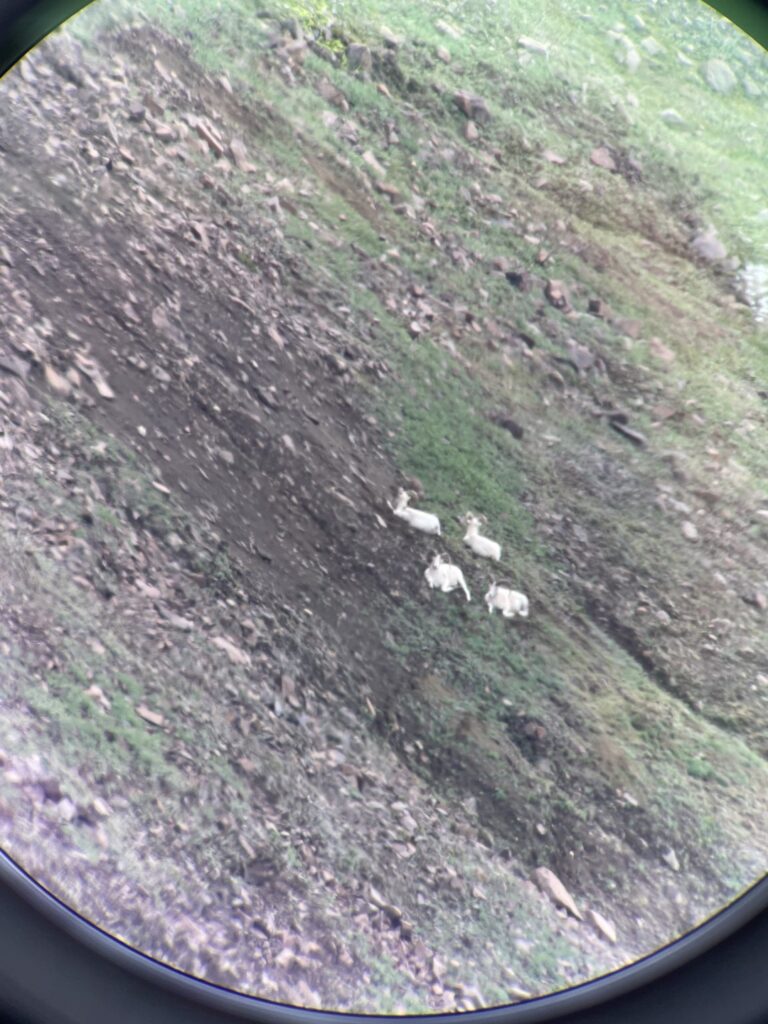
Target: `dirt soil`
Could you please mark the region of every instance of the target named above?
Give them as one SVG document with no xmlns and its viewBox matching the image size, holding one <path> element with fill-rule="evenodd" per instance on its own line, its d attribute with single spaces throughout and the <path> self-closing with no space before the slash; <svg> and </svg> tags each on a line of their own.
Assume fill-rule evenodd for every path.
<svg viewBox="0 0 768 1024">
<path fill-rule="evenodd" d="M 178 43 L 145 28 L 127 30 L 84 58 L 67 40 L 50 41 L 2 83 L 0 237 L 0 504 L 2 700 L 0 842 L 24 867 L 91 920 L 147 953 L 208 980 L 299 1005 L 366 1010 L 467 1009 L 559 988 L 633 960 L 699 921 L 765 868 L 766 816 L 736 807 L 728 878 L 707 852 L 675 846 L 632 788 L 633 769 L 620 745 L 583 727 L 574 704 L 536 716 L 512 707 L 498 738 L 475 718 L 455 718 L 455 735 L 473 740 L 452 758 L 431 751 L 414 704 L 440 702 L 444 683 L 429 654 L 398 657 L 388 619 L 407 601 L 421 600 L 424 541 L 394 520 L 387 503 L 405 481 L 374 395 L 398 381 L 376 317 L 351 317 L 342 285 L 323 269 L 323 248 L 345 245 L 326 225 L 313 227 L 315 243 L 303 253 L 284 237 L 263 172 L 242 175 L 224 149 L 233 136 L 272 145 L 293 135 L 277 110 L 253 105 L 204 72 Z M 547 473 L 608 509 L 657 501 L 656 482 L 625 468 L 595 445 L 581 462 L 533 462 L 524 504 L 568 580 L 561 610 L 553 581 L 553 619 L 563 611 L 585 663 L 599 667 L 603 643 L 615 644 L 653 685 L 710 724 L 724 724 L 765 758 L 768 706 L 753 695 L 753 680 L 766 655 L 753 624 L 725 623 L 712 592 L 712 567 L 728 560 L 730 589 L 749 595 L 768 570 L 763 546 L 745 531 L 725 494 L 712 494 L 705 534 L 718 557 L 693 559 L 674 593 L 653 568 L 640 579 L 619 535 L 594 543 L 588 516 L 569 518 L 543 484 Z M 330 186 L 379 232 L 381 201 L 352 171 L 308 152 L 304 175 L 314 189 Z M 583 909 L 595 909 L 616 926 L 617 943 L 546 896 L 529 878 L 540 865 L 553 870 Z M 561 387 L 516 344 L 511 355 L 558 401 L 586 409 L 600 398 L 585 385 Z M 483 773 L 494 742 L 520 780 L 518 806 Z M 388 262 L 366 270 L 381 301 L 410 282 Z M 504 898 L 509 948 L 478 939 L 475 924 L 498 916 Z M 588 791 L 583 818 L 548 808 L 549 793 Z M 197 117 L 219 126 L 226 145 L 213 158 Z M 527 803 L 526 780 L 535 774 L 544 788 Z M 530 446 L 549 452 L 547 440 L 527 430 Z M 762 609 L 742 602 L 744 615 L 765 622 Z M 171 116 L 175 135 L 162 135 L 163 112 Z M 648 625 L 659 610 L 674 627 Z"/>
</svg>

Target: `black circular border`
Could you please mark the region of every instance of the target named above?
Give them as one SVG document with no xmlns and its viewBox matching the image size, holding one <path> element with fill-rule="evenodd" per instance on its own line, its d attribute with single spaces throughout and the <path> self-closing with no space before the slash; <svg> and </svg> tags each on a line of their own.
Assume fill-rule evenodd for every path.
<svg viewBox="0 0 768 1024">
<path fill-rule="evenodd" d="M 0 849 L 0 1010 L 23 1014 L 25 1021 L 54 1021 L 69 1024 L 125 1024 L 139 1020 L 149 1024 L 226 1024 L 237 1021 L 258 1021 L 267 1024 L 320 1024 L 402 1019 L 293 1008 L 236 993 L 192 977 L 164 965 L 118 941 L 68 908 Z M 492 1024 L 543 1024 L 550 1021 L 572 1024 L 666 1024 L 683 1021 L 699 1024 L 762 1024 L 768 1020 L 768 875 L 728 907 L 689 934 L 632 965 L 569 990 L 536 999 L 527 1003 L 472 1012 Z M 0 77 L 41 39 L 92 0 L 0 0 Z M 768 8 L 758 0 L 704 0 L 765 46 L 768 41 Z M 428 1015 L 436 1024 L 455 1020 L 455 1014 Z"/>
<path fill-rule="evenodd" d="M 256 1021 L 262 1024 L 361 1024 L 370 1020 L 395 1021 L 403 1018 L 321 1011 L 286 1006 L 227 990 L 170 968 L 118 941 L 74 912 L 31 877 L 4 852 L 0 851 L 0 1000 L 35 1020 L 79 1024 L 122 1024 L 140 1020 L 146 1024 L 232 1024 L 236 1021 Z M 682 1020 L 706 1024 L 754 1024 L 768 1020 L 768 875 L 721 912 L 681 939 L 633 964 L 583 985 L 521 1004 L 474 1011 L 469 1015 L 492 1024 L 542 1024 L 551 1020 L 567 1024 L 671 1024 Z M 436 1014 L 413 1018 L 443 1024 L 456 1020 L 456 1014 Z"/>
</svg>

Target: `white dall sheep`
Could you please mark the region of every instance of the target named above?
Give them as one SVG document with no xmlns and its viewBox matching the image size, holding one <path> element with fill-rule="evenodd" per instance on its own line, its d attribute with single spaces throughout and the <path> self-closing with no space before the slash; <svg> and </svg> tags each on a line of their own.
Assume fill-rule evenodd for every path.
<svg viewBox="0 0 768 1024">
<path fill-rule="evenodd" d="M 446 594 L 460 587 L 464 591 L 467 601 L 471 600 L 469 591 L 467 587 L 463 573 L 459 567 L 445 561 L 443 556 L 436 553 L 424 574 L 428 584 L 433 589 L 437 588 Z"/>
<path fill-rule="evenodd" d="M 439 519 L 436 515 L 407 507 L 411 494 L 400 488 L 395 506 L 389 505 L 394 514 L 406 522 L 415 529 L 425 533 L 440 536 L 442 531 Z"/>
<path fill-rule="evenodd" d="M 461 521 L 465 524 L 467 528 L 463 541 L 475 554 L 485 558 L 489 558 L 498 562 L 501 558 L 501 546 L 496 542 L 479 534 L 480 523 L 485 521 L 483 517 L 477 517 L 469 511 Z"/>
<path fill-rule="evenodd" d="M 524 594 L 493 582 L 486 594 L 484 600 L 491 615 L 497 608 L 505 618 L 513 618 L 517 616 L 527 619 L 529 612 L 529 604 L 528 599 Z"/>
</svg>

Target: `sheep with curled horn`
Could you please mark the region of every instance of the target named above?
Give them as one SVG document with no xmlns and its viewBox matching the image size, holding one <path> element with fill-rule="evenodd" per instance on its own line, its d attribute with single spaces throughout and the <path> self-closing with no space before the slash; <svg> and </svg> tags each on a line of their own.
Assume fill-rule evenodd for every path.
<svg viewBox="0 0 768 1024">
<path fill-rule="evenodd" d="M 387 503 L 393 514 L 415 529 L 428 534 L 440 536 L 441 532 L 440 520 L 435 514 L 408 507 L 411 496 L 409 492 L 400 487 L 394 507 L 388 501 Z"/>
<path fill-rule="evenodd" d="M 439 553 L 435 553 L 424 574 L 430 589 L 438 589 L 445 593 L 461 588 L 464 592 L 467 601 L 472 600 L 462 570 L 457 566 L 447 561 L 445 557 Z"/>
<path fill-rule="evenodd" d="M 480 535 L 479 530 L 481 524 L 488 524 L 484 516 L 478 516 L 468 511 L 459 521 L 466 526 L 466 532 L 463 538 L 464 543 L 476 554 L 482 557 L 491 559 L 498 562 L 501 558 L 501 546 L 489 538 Z"/>
<path fill-rule="evenodd" d="M 505 585 L 506 581 L 498 582 L 493 580 L 484 598 L 490 614 L 497 610 L 501 611 L 503 617 L 508 618 L 520 617 L 527 618 L 529 614 L 529 602 L 527 596 Z"/>
</svg>

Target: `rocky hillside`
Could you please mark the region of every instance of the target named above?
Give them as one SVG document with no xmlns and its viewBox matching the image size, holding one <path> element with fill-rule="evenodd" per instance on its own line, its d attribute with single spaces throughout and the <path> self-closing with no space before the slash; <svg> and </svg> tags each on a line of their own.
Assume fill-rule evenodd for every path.
<svg viewBox="0 0 768 1024">
<path fill-rule="evenodd" d="M 0 702 L 0 841 L 27 869 L 82 913 L 145 952 L 219 984 L 300 1005 L 383 1013 L 479 1008 L 551 992 L 632 961 L 700 922 L 765 872 L 768 834 L 768 415 L 768 345 L 755 286 L 768 237 L 755 183 L 768 137 L 760 98 L 768 89 L 765 55 L 702 8 L 561 15 L 549 38 L 508 31 L 484 10 L 475 24 L 393 3 L 386 27 L 370 15 L 286 3 L 264 10 L 146 2 L 130 10 L 97 4 L 0 82 L 0 167 L 11 186 L 0 199 L 0 556 Z M 422 572 L 436 549 L 462 565 L 473 598 L 427 590 Z M 411 531 L 389 509 L 401 485 L 444 523 L 440 540 Z M 481 598 L 495 577 L 529 595 L 528 620 L 489 616 Z M 467 510 L 483 514 L 504 555 L 492 568 L 461 544 Z M 724 149 L 712 156 L 712 119 Z"/>
</svg>

